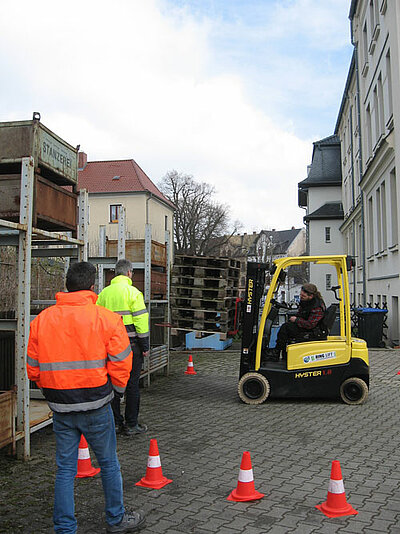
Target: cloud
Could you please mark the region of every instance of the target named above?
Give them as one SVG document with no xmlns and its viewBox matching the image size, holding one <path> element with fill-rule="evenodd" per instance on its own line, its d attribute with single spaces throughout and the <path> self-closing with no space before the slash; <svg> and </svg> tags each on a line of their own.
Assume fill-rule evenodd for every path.
<svg viewBox="0 0 400 534">
<path fill-rule="evenodd" d="M 154 0 L 118 0 L 113 3 L 97 1 L 58 3 L 48 0 L 11 2 L 3 0 L 1 7 L 3 23 L 0 38 L 0 65 L 5 83 L 0 86 L 1 120 L 30 119 L 33 111 L 41 111 L 43 123 L 73 145 L 80 144 L 91 160 L 104 159 L 134 158 L 155 183 L 170 169 L 193 174 L 195 179 L 212 183 L 218 191 L 218 199 L 230 206 L 232 218 L 244 222 L 244 230 L 301 226 L 303 213 L 297 206 L 297 181 L 304 180 L 312 149 L 310 139 L 301 139 L 250 101 L 248 87 L 239 72 L 215 62 L 212 43 L 213 23 L 208 17 L 195 19 L 189 10 L 166 12 L 167 3 Z"/>
</svg>

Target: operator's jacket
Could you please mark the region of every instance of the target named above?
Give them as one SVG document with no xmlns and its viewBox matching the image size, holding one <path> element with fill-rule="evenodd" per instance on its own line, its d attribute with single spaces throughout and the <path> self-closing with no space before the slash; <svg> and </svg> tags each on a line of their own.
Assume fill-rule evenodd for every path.
<svg viewBox="0 0 400 534">
<path fill-rule="evenodd" d="M 324 302 L 315 296 L 310 301 L 304 302 L 300 301 L 299 307 L 296 315 L 296 319 L 295 323 L 298 327 L 307 331 L 311 331 L 315 334 L 320 334 L 320 321 L 322 320 L 326 308 Z"/>
<path fill-rule="evenodd" d="M 143 294 L 137 288 L 132 285 L 132 281 L 128 276 L 122 275 L 118 275 L 111 280 L 111 284 L 102 290 L 98 297 L 97 304 L 115 312 L 121 315 L 131 342 L 137 342 L 142 352 L 147 352 L 149 349 L 149 316 L 144 301 Z"/>
<path fill-rule="evenodd" d="M 56 294 L 56 304 L 42 311 L 31 323 L 27 354 L 27 367 L 28 377 L 40 387 L 51 409 L 56 412 L 69 412 L 93 410 L 101 407 L 110 402 L 114 396 L 114 390 L 123 395 L 132 367 L 132 352 L 126 330 L 120 317 L 104 308 L 96 306 L 97 294 L 88 290 Z"/>
</svg>

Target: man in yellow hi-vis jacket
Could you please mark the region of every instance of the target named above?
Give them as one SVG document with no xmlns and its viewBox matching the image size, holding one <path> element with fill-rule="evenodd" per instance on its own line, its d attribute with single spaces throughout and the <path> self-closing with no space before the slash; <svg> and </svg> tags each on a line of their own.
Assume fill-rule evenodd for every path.
<svg viewBox="0 0 400 534">
<path fill-rule="evenodd" d="M 122 259 L 117 262 L 115 269 L 115 277 L 111 280 L 111 284 L 102 290 L 98 297 L 97 304 L 121 315 L 131 344 L 133 355 L 133 364 L 125 395 L 126 404 L 125 409 L 125 422 L 121 412 L 120 407 L 121 397 L 116 394 L 113 400 L 112 405 L 117 433 L 124 433 L 129 436 L 147 431 L 147 425 L 138 423 L 138 418 L 140 403 L 139 379 L 143 363 L 143 358 L 149 356 L 149 316 L 144 301 L 142 292 L 132 285 L 132 263 L 128 260 Z"/>
</svg>

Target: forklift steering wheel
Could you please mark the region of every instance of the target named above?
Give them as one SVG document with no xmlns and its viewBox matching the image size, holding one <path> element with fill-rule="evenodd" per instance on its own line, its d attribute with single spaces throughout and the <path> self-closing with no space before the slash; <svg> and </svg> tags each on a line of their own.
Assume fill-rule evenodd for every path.
<svg viewBox="0 0 400 534">
<path fill-rule="evenodd" d="M 271 304 L 278 308 L 289 309 L 289 307 L 287 303 L 280 303 L 274 299 L 271 299 Z"/>
</svg>

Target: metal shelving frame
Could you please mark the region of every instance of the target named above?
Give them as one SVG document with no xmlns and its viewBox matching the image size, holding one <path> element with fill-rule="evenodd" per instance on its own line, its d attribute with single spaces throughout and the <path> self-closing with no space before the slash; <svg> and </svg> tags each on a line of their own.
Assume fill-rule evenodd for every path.
<svg viewBox="0 0 400 534">
<path fill-rule="evenodd" d="M 0 319 L 0 331 L 15 331 L 15 368 L 17 392 L 16 429 L 15 435 L 17 455 L 25 460 L 30 458 L 30 434 L 51 423 L 52 417 L 36 425 L 30 426 L 30 388 L 26 368 L 26 359 L 30 320 L 31 261 L 32 257 L 66 257 L 75 256 L 82 261 L 87 257 L 87 244 L 84 240 L 87 229 L 87 191 L 80 192 L 79 201 L 79 240 L 59 232 L 50 232 L 32 226 L 34 176 L 34 161 L 32 157 L 21 158 L 21 173 L 20 214 L 18 223 L 0 219 L 0 245 L 17 247 L 18 263 L 16 276 L 18 282 L 16 300 L 17 306 L 15 319 Z"/>
<path fill-rule="evenodd" d="M 115 266 L 117 259 L 125 257 L 125 208 L 121 210 L 118 234 L 118 258 L 107 258 L 105 252 L 105 227 L 100 227 L 100 244 L 99 257 L 88 257 L 88 194 L 86 190 L 80 190 L 78 201 L 78 238 L 72 238 L 69 232 L 51 232 L 32 227 L 34 176 L 34 161 L 32 157 L 21 158 L 21 175 L 20 214 L 18 223 L 0 219 L 0 246 L 16 246 L 18 256 L 17 279 L 17 306 L 15 319 L 0 319 L 0 330 L 15 332 L 15 368 L 17 391 L 17 404 L 15 437 L 17 456 L 25 460 L 30 458 L 30 434 L 52 423 L 52 417 L 32 426 L 30 424 L 30 398 L 44 398 L 39 390 L 30 388 L 26 367 L 27 348 L 30 322 L 34 317 L 30 315 L 31 303 L 30 295 L 31 289 L 31 261 L 33 257 L 64 257 L 67 261 L 71 258 L 81 261 L 89 261 L 98 266 L 99 274 L 99 289 L 104 285 L 104 266 L 111 268 Z M 145 277 L 144 299 L 148 309 L 150 319 L 152 304 L 166 304 L 167 325 L 170 323 L 170 275 L 171 245 L 169 232 L 165 231 L 165 241 L 167 248 L 166 270 L 167 274 L 167 300 L 151 300 L 151 224 L 146 224 L 145 233 L 145 261 L 133 263 L 133 269 L 144 269 Z M 169 369 L 169 334 L 165 344 L 152 350 L 141 375 L 150 386 L 150 376 L 154 371 L 164 368 L 167 374 Z M 32 301 L 36 303 L 51 305 L 56 301 Z"/>
<path fill-rule="evenodd" d="M 132 262 L 133 270 L 144 270 L 144 298 L 149 314 L 149 325 L 153 305 L 163 304 L 166 305 L 166 324 L 170 324 L 170 279 L 171 245 L 170 232 L 165 230 L 166 258 L 167 290 L 165 300 L 151 299 L 151 257 L 152 235 L 152 227 L 150 223 L 146 223 L 145 228 L 145 254 L 143 262 Z M 126 257 L 126 251 L 125 247 L 126 243 L 126 211 L 124 206 L 121 206 L 119 213 L 118 228 L 118 239 L 117 258 L 106 258 L 106 237 L 105 226 L 101 225 L 99 229 L 99 258 L 89 258 L 89 261 L 98 264 L 99 280 L 99 292 L 104 286 L 104 267 L 113 268 L 118 260 Z M 169 369 L 170 336 L 167 332 L 166 337 L 166 341 L 164 345 L 150 349 L 150 356 L 145 360 L 141 378 L 146 379 L 149 387 L 151 380 L 151 374 L 156 371 L 163 368 L 168 375 Z"/>
</svg>

